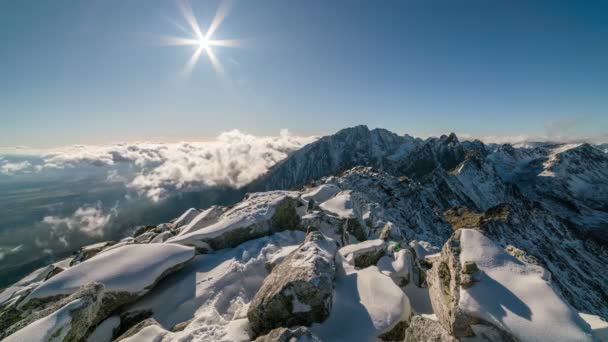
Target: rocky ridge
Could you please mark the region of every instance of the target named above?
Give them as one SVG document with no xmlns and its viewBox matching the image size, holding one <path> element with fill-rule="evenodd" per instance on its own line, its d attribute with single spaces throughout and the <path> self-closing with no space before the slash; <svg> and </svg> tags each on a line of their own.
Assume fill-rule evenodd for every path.
<svg viewBox="0 0 608 342">
<path fill-rule="evenodd" d="M 480 142 L 460 142 L 454 134 L 423 140 L 359 126 L 324 138 L 293 154 L 248 188 L 277 191 L 252 192 L 234 206 L 191 209 L 171 222 L 142 227 L 126 239 L 83 247 L 74 257 L 39 270 L 0 293 L 1 338 L 12 340 L 168 341 L 187 340 L 214 341 L 323 340 L 447 341 L 479 339 L 509 341 L 555 340 L 595 340 L 608 314 L 608 275 L 598 272 L 608 264 L 607 246 L 604 239 L 606 221 L 607 156 L 590 145 L 547 145 L 524 148 L 485 145 Z"/>
</svg>

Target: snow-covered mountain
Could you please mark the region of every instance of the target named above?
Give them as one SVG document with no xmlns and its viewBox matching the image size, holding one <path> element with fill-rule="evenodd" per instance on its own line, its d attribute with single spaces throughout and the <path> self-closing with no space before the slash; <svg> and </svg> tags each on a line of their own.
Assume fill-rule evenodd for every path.
<svg viewBox="0 0 608 342">
<path fill-rule="evenodd" d="M 461 141 L 453 134 L 424 140 L 358 125 L 320 139 L 298 150 L 245 188 L 250 192 L 235 206 L 191 209 L 171 222 L 142 227 L 124 240 L 83 247 L 73 257 L 42 268 L 0 293 L 0 337 L 10 341 L 82 340 L 167 341 L 337 341 L 582 341 L 605 340 L 608 329 L 608 239 L 608 157 L 604 151 L 588 144 L 536 144 L 532 146 L 486 145 L 479 141 Z"/>
</svg>

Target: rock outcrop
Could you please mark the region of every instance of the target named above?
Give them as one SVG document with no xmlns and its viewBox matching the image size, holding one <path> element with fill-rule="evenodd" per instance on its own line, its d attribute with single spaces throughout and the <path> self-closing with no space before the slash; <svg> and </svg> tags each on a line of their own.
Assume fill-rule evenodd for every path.
<svg viewBox="0 0 608 342">
<path fill-rule="evenodd" d="M 186 234 L 181 234 L 168 240 L 169 242 L 182 244 L 196 247 L 200 250 L 209 249 L 215 250 L 234 247 L 244 242 L 280 231 L 302 229 L 300 222 L 300 217 L 296 211 L 296 207 L 302 204 L 295 198 L 297 194 L 284 191 L 275 191 L 277 192 L 257 193 L 249 194 L 240 204 L 226 211 L 212 224 Z M 190 224 L 198 222 L 196 218 Z"/>
<path fill-rule="evenodd" d="M 333 283 L 336 267 L 333 259 L 337 249 L 334 241 L 329 240 L 318 231 L 311 231 L 307 235 L 304 243 L 295 250 L 272 270 L 255 296 L 250 305 L 247 316 L 251 324 L 251 328 L 256 336 L 266 333 L 275 328 L 302 325 L 308 326 L 316 322 L 321 322 L 326 319 L 331 310 Z"/>
<path fill-rule="evenodd" d="M 458 339 L 452 336 L 444 329 L 440 323 L 434 320 L 420 316 L 414 316 L 411 320 L 405 332 L 405 337 L 404 342 L 419 342 L 423 341 L 428 342 L 458 342 Z"/>
<path fill-rule="evenodd" d="M 434 311 L 439 321 L 451 335 L 458 337 L 472 336 L 473 332 L 470 326 L 478 321 L 461 310 L 459 306 L 461 281 L 463 274 L 459 256 L 460 254 L 460 239 L 461 231 L 458 229 L 446 243 L 442 249 L 441 256 L 434 261 L 432 267 L 427 273 L 427 282 L 429 286 L 429 292 Z"/>
<path fill-rule="evenodd" d="M 95 283 L 84 286 L 69 296 L 52 304 L 48 307 L 44 309 L 32 312 L 23 319 L 8 328 L 0 333 L 0 338 L 7 337 L 4 341 L 18 342 L 23 341 L 35 342 L 38 341 L 80 341 L 84 339 L 90 327 L 98 321 L 103 297 L 103 285 Z"/>
</svg>

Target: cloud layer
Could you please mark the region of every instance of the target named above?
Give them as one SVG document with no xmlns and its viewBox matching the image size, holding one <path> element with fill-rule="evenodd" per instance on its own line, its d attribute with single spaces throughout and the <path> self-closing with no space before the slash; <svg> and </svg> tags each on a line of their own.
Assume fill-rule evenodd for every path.
<svg viewBox="0 0 608 342">
<path fill-rule="evenodd" d="M 243 186 L 267 171 L 270 167 L 286 157 L 291 152 L 316 139 L 312 137 L 300 137 L 291 135 L 286 129 L 277 136 L 259 137 L 233 130 L 220 134 L 215 140 L 202 142 L 158 143 L 136 143 L 101 146 L 81 145 L 68 147 L 55 151 L 44 153 L 41 164 L 36 165 L 26 164 L 0 164 L 0 171 L 8 174 L 28 168 L 41 172 L 74 167 L 85 164 L 90 164 L 108 168 L 107 182 L 123 182 L 129 188 L 155 201 L 166 195 L 169 191 L 208 186 L 225 185 L 235 187 Z"/>
</svg>

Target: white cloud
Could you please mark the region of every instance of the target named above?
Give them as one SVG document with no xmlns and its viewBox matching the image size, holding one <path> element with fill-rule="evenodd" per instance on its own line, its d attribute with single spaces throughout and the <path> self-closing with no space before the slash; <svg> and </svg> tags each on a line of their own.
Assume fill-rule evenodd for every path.
<svg viewBox="0 0 608 342">
<path fill-rule="evenodd" d="M 49 225 L 53 231 L 67 228 L 69 230 L 78 230 L 83 233 L 90 236 L 103 236 L 104 229 L 116 213 L 115 208 L 107 214 L 103 212 L 99 204 L 98 206 L 80 207 L 69 217 L 45 216 L 42 221 L 45 224 Z M 63 243 L 66 244 L 65 237 Z"/>
<path fill-rule="evenodd" d="M 169 190 L 201 186 L 227 185 L 240 188 L 265 172 L 273 165 L 285 158 L 291 152 L 316 139 L 315 137 L 297 137 L 284 130 L 277 136 L 259 137 L 233 130 L 220 134 L 214 141 L 169 143 L 138 143 L 101 146 L 91 146 L 81 145 L 65 148 L 45 155 L 42 168 L 62 168 L 74 166 L 80 163 L 89 163 L 101 166 L 117 166 L 121 163 L 129 163 L 133 165 L 134 174 L 129 179 L 115 171 L 109 171 L 107 180 L 111 182 L 123 181 L 131 188 L 153 200 L 160 200 Z"/>
<path fill-rule="evenodd" d="M 30 162 L 26 161 L 18 162 L 10 162 L 6 160 L 2 160 L 0 163 L 0 173 L 2 173 L 6 175 L 12 175 L 17 172 L 26 170 L 32 166 Z"/>
</svg>

